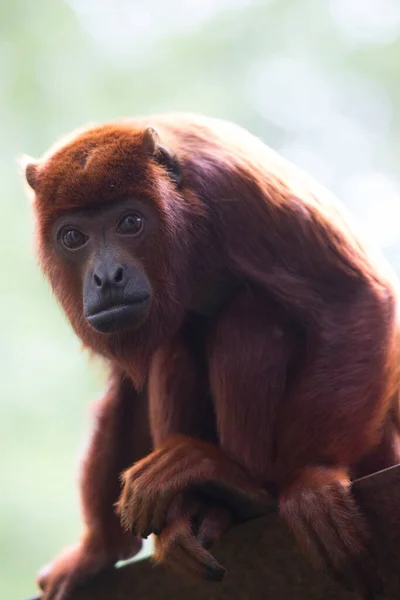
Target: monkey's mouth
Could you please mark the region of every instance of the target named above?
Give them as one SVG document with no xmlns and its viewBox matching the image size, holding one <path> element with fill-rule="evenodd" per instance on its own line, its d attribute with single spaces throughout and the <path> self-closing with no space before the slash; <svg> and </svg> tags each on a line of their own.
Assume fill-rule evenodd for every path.
<svg viewBox="0 0 400 600">
<path fill-rule="evenodd" d="M 144 320 L 147 316 L 150 304 L 150 296 L 147 294 L 136 298 L 132 301 L 126 303 L 116 304 L 103 308 L 103 307 L 86 314 L 86 319 L 90 326 L 100 333 L 113 333 L 132 328 L 137 328 Z"/>
</svg>

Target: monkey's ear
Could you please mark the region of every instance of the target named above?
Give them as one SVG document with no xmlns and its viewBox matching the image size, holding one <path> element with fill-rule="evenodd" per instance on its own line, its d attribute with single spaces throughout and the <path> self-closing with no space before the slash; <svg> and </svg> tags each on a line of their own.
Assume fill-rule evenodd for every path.
<svg viewBox="0 0 400 600">
<path fill-rule="evenodd" d="M 153 127 L 148 126 L 143 134 L 142 146 L 145 151 L 153 156 L 157 163 L 164 167 L 168 173 L 170 177 L 176 184 L 179 187 L 182 181 L 182 175 L 179 163 L 175 155 L 160 143 L 160 138 L 158 132 Z"/>
<path fill-rule="evenodd" d="M 159 134 L 153 127 L 149 126 L 145 130 L 143 135 L 142 144 L 143 149 L 146 153 L 151 154 L 155 154 L 156 150 L 159 145 Z"/>
<path fill-rule="evenodd" d="M 24 174 L 26 181 L 32 190 L 35 190 L 37 182 L 38 169 L 38 165 L 35 160 L 30 157 L 26 155 L 22 155 L 19 159 L 18 162 L 22 171 Z"/>
</svg>

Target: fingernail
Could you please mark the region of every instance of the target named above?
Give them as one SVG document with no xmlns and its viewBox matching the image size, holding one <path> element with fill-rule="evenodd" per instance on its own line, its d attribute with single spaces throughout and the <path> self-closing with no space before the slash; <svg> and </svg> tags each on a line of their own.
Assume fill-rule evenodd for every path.
<svg viewBox="0 0 400 600">
<path fill-rule="evenodd" d="M 222 580 L 225 576 L 226 574 L 226 569 L 220 565 L 213 567 L 206 567 L 204 576 L 207 581 L 214 582 L 218 582 Z"/>
</svg>

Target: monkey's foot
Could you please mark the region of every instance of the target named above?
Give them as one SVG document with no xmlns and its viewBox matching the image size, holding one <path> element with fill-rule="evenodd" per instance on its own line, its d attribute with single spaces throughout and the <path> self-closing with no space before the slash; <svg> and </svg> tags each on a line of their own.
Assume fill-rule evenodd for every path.
<svg viewBox="0 0 400 600">
<path fill-rule="evenodd" d="M 379 593 L 381 585 L 371 556 L 367 549 L 369 538 L 368 530 L 364 517 L 359 511 L 350 490 L 350 482 L 346 474 L 338 469 L 319 467 L 305 469 L 302 473 L 284 492 L 280 498 L 280 513 L 287 523 L 297 539 L 299 545 L 313 560 L 317 564 L 324 566 L 336 580 L 352 590 L 357 589 L 367 597 L 373 598 Z"/>
<path fill-rule="evenodd" d="M 216 446 L 193 438 L 180 436 L 171 439 L 162 447 L 158 449 L 126 471 L 122 476 L 123 490 L 117 506 L 117 512 L 125 529 L 130 530 L 145 538 L 151 533 L 160 534 L 167 523 L 168 511 L 173 499 L 187 490 L 198 490 L 228 507 L 237 520 L 258 516 L 270 511 L 271 501 L 269 494 L 252 481 L 240 467 L 231 461 Z"/>
<path fill-rule="evenodd" d="M 118 554 L 105 544 L 98 544 L 92 541 L 84 541 L 74 546 L 67 549 L 52 562 L 41 569 L 37 577 L 37 582 L 43 593 L 40 600 L 67 600 L 73 596 L 73 591 L 103 571 L 112 568 L 114 564 L 119 558 Z M 131 551 L 128 555 L 133 555 L 140 549 L 141 541 L 132 539 L 131 544 Z"/>
</svg>

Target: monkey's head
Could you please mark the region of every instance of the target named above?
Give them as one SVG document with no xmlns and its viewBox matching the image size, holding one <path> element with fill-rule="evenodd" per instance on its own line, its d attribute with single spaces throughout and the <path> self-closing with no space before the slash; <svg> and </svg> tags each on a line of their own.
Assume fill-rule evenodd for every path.
<svg viewBox="0 0 400 600">
<path fill-rule="evenodd" d="M 177 158 L 161 144 L 155 129 L 148 127 L 139 128 L 127 123 L 87 129 L 62 142 L 38 161 L 25 161 L 25 174 L 27 182 L 34 194 L 34 210 L 40 263 L 73 327 L 86 345 L 104 353 L 119 352 L 125 343 L 144 352 L 174 330 L 182 320 L 190 294 L 190 249 L 196 246 L 195 239 L 189 239 L 195 229 L 188 224 L 187 213 L 190 198 L 182 196 L 182 173 Z M 196 219 L 192 206 L 190 210 L 190 220 Z"/>
</svg>

